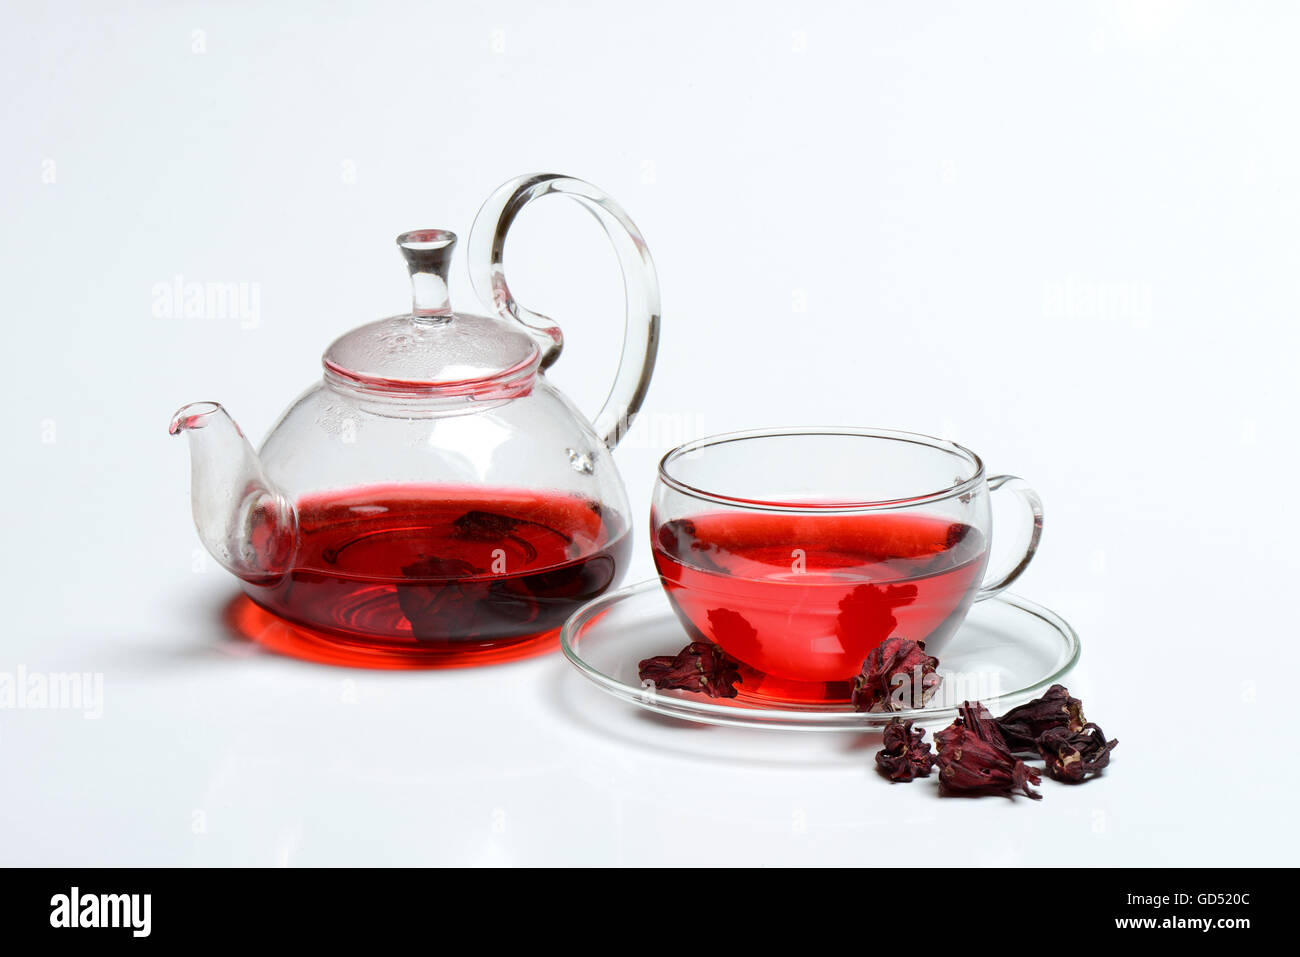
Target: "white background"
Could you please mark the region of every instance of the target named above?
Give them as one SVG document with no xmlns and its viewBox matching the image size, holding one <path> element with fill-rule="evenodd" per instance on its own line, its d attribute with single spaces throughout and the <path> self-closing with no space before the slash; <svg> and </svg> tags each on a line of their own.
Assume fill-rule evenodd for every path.
<svg viewBox="0 0 1300 957">
<path fill-rule="evenodd" d="M 0 44 L 5 527 L 0 672 L 101 672 L 104 715 L 12 708 L 0 711 L 0 864 L 644 863 L 859 864 L 893 868 L 994 864 L 1273 864 L 1294 861 L 1297 513 L 1294 385 L 1300 301 L 1300 148 L 1296 120 L 1300 10 L 1286 3 L 544 4 L 124 4 L 7 4 Z M 392 237 L 415 226 L 467 230 L 479 203 L 506 178 L 542 169 L 580 176 L 613 193 L 643 229 L 661 273 L 663 346 L 641 429 L 617 451 L 641 538 L 629 582 L 651 572 L 643 530 L 656 458 L 693 435 L 775 424 L 855 424 L 947 434 L 1035 484 L 1048 504 L 1043 549 L 1015 590 L 1064 614 L 1083 636 L 1083 662 L 1067 683 L 1120 746 L 1106 776 L 1081 787 L 1045 786 L 1045 800 L 939 800 L 932 781 L 891 787 L 871 770 L 871 748 L 846 737 L 731 731 L 647 720 L 583 683 L 558 656 L 463 672 L 383 673 L 338 670 L 275 657 L 229 639 L 219 617 L 236 583 L 200 553 L 189 515 L 187 451 L 165 426 L 184 401 L 220 399 L 255 439 L 319 372 L 319 353 L 337 333 L 404 308 L 409 289 Z M 611 251 L 582 210 L 551 200 L 523 216 L 508 256 L 519 299 L 561 321 L 570 344 L 553 378 L 593 411 L 610 379 L 621 336 L 621 291 Z M 175 279 L 259 284 L 258 320 L 154 318 L 154 287 Z M 454 302 L 477 311 L 461 260 L 455 265 Z"/>
</svg>

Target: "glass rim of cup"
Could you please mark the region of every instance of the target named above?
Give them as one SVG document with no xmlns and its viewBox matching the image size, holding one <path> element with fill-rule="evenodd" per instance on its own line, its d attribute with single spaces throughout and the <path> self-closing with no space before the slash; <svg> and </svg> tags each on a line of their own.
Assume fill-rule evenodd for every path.
<svg viewBox="0 0 1300 957">
<path fill-rule="evenodd" d="M 765 428 L 729 432 L 698 438 L 672 449 L 661 458 L 657 472 L 658 480 L 675 491 L 692 497 L 733 507 L 775 511 L 818 513 L 846 512 L 898 508 L 931 503 L 966 494 L 985 480 L 983 460 L 972 450 L 956 442 L 921 433 L 879 428 L 824 426 L 796 426 Z M 670 474 L 669 466 L 682 456 L 717 445 L 748 440 L 802 435 L 878 439 L 908 442 L 951 453 L 965 460 L 974 469 L 970 475 L 944 489 L 893 499 L 818 502 L 773 500 L 735 496 L 694 486 Z"/>
</svg>

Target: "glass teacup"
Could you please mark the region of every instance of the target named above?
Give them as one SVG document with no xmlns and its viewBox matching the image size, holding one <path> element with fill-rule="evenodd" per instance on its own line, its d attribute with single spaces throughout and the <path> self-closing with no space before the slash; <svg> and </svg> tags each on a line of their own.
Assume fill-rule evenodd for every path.
<svg viewBox="0 0 1300 957">
<path fill-rule="evenodd" d="M 651 535 L 655 564 L 673 607 L 692 640 L 712 640 L 742 664 L 741 695 L 772 701 L 823 703 L 845 701 L 868 653 L 892 635 L 924 642 L 928 653 L 940 656 L 974 602 L 997 594 L 1021 574 L 1036 551 L 1042 528 L 1042 501 L 1019 477 L 986 475 L 979 456 L 954 442 L 917 434 L 875 429 L 800 428 L 733 433 L 696 440 L 667 453 L 660 464 L 651 513 Z M 986 578 L 992 532 L 990 492 L 1003 488 L 1015 492 L 1026 507 L 1025 533 L 1008 568 Z"/>
</svg>

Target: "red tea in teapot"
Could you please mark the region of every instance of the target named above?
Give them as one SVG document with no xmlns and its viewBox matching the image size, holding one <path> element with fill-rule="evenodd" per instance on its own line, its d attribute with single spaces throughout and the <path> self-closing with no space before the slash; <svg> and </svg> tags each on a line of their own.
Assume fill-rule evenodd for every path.
<svg viewBox="0 0 1300 957">
<path fill-rule="evenodd" d="M 742 672 L 741 695 L 805 702 L 848 700 L 851 681 L 872 649 L 893 635 L 936 644 L 960 624 L 978 589 L 987 559 L 986 539 L 975 527 L 937 517 L 894 513 L 817 514 L 728 512 L 706 513 L 655 525 L 653 547 L 656 566 L 678 616 L 692 634 L 714 641 L 751 670 Z"/>
<path fill-rule="evenodd" d="M 619 576 L 630 548 L 624 521 L 595 503 L 574 496 L 526 491 L 403 484 L 362 488 L 303 498 L 297 503 L 299 542 L 292 570 L 273 585 L 247 585 L 249 595 L 266 609 L 291 622 L 370 646 L 457 652 L 524 642 L 554 632 L 577 607 L 605 591 Z"/>
</svg>

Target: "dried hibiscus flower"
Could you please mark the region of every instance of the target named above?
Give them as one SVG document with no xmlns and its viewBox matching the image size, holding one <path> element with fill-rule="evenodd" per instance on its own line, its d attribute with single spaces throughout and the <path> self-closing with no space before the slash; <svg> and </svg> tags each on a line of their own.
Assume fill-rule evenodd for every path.
<svg viewBox="0 0 1300 957">
<path fill-rule="evenodd" d="M 530 524 L 524 520 L 484 510 L 471 510 L 452 522 L 458 536 L 465 539 L 483 542 L 491 542 L 504 538 L 510 537 L 520 524 Z"/>
<path fill-rule="evenodd" d="M 937 742 L 940 735 L 946 735 L 955 729 L 963 729 L 983 742 L 1004 750 L 1010 751 L 998 726 L 998 722 L 987 708 L 979 702 L 965 701 L 958 707 L 958 717 L 950 727 L 934 734 Z"/>
<path fill-rule="evenodd" d="M 1080 783 L 1089 775 L 1096 775 L 1109 764 L 1110 753 L 1118 744 L 1117 740 L 1107 741 L 1101 728 L 1097 724 L 1089 723 L 1077 732 L 1065 727 L 1050 728 L 1038 740 L 1038 749 L 1046 764 L 1046 769 L 1053 778 L 1070 783 Z"/>
<path fill-rule="evenodd" d="M 676 655 L 659 656 L 642 660 L 639 664 L 639 675 L 642 682 L 652 682 L 658 689 L 677 689 L 703 693 L 711 697 L 731 698 L 738 695 L 734 685 L 742 680 L 738 670 L 738 663 L 727 655 L 719 646 L 710 642 L 693 642 Z"/>
<path fill-rule="evenodd" d="M 976 730 L 962 719 L 935 735 L 938 752 L 936 758 L 942 787 L 947 793 L 1002 794 L 1010 796 L 1019 790 L 1032 799 L 1040 799 L 1042 795 L 1030 789 L 1029 784 L 1040 784 L 1040 773 L 1013 756 L 1003 745 L 981 739 Z"/>
<path fill-rule="evenodd" d="M 894 711 L 923 706 L 933 694 L 941 679 L 935 672 L 939 659 L 924 653 L 924 643 L 892 636 L 870 652 L 864 662 L 860 673 L 854 680 L 851 700 L 856 711 Z"/>
<path fill-rule="evenodd" d="M 996 721 L 1008 748 L 1013 753 L 1038 755 L 1038 739 L 1047 731 L 1053 729 L 1065 729 L 1076 734 L 1085 727 L 1081 700 L 1072 697 L 1064 686 L 1055 684 L 1041 697 L 1011 710 Z"/>
<path fill-rule="evenodd" d="M 464 587 L 461 580 L 472 576 L 477 571 L 473 565 L 460 559 L 428 556 L 400 568 L 402 576 L 413 581 L 403 583 L 395 590 L 400 610 L 410 623 L 413 637 L 418 641 L 455 641 L 461 636 L 476 636 L 486 623 L 482 619 L 481 606 L 472 590 Z"/>
<path fill-rule="evenodd" d="M 883 731 L 883 749 L 876 754 L 877 768 L 892 781 L 910 781 L 917 777 L 925 777 L 930 774 L 933 762 L 929 742 L 923 742 L 925 732 L 921 730 L 912 731 L 913 720 L 903 721 L 894 717 Z"/>
</svg>

